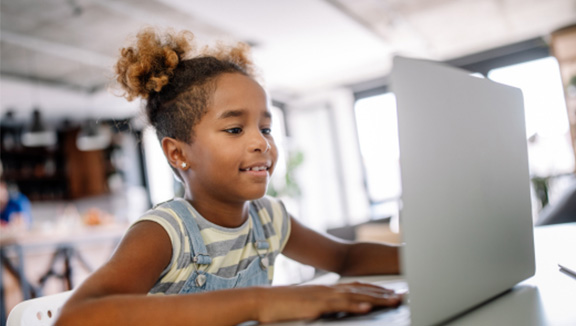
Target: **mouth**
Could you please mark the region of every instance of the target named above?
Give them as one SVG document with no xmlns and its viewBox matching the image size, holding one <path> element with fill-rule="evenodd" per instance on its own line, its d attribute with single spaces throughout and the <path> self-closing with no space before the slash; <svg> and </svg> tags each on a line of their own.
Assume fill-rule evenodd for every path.
<svg viewBox="0 0 576 326">
<path fill-rule="evenodd" d="M 270 169 L 270 165 L 266 165 L 255 165 L 250 167 L 244 168 L 240 168 L 240 171 L 244 172 L 251 171 L 259 172 L 260 171 L 267 171 Z"/>
</svg>

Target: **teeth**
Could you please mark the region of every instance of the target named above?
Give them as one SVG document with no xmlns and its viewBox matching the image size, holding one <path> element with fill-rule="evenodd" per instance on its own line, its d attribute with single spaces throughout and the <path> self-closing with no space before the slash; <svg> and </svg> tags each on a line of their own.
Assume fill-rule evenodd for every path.
<svg viewBox="0 0 576 326">
<path fill-rule="evenodd" d="M 262 171 L 267 170 L 267 167 L 265 166 L 262 166 L 258 167 L 254 167 L 245 169 L 245 171 Z"/>
</svg>

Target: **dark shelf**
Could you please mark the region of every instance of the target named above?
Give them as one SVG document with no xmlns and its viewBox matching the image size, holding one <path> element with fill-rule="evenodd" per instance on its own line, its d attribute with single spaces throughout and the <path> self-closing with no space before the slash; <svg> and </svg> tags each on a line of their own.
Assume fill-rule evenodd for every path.
<svg viewBox="0 0 576 326">
<path fill-rule="evenodd" d="M 0 150 L 3 172 L 3 178 L 9 183 L 17 185 L 20 191 L 32 201 L 70 200 L 90 196 L 108 193 L 107 176 L 110 172 L 109 156 L 105 154 L 105 150 L 86 152 L 80 151 L 76 146 L 76 138 L 80 128 L 69 128 L 58 132 L 58 141 L 55 146 L 47 147 L 25 147 L 17 143 L 5 142 L 3 137 L 7 134 L 5 130 L 0 130 Z M 9 143 L 8 149 L 5 143 Z"/>
</svg>

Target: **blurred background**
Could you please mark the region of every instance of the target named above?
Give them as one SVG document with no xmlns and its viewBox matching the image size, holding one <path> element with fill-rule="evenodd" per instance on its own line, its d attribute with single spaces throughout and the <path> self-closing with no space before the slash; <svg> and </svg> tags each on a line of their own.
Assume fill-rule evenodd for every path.
<svg viewBox="0 0 576 326">
<path fill-rule="evenodd" d="M 268 192 L 285 200 L 288 210 L 311 228 L 349 238 L 398 240 L 398 217 L 400 193 L 395 97 L 389 92 L 387 77 L 394 54 L 442 61 L 496 81 L 520 87 L 524 91 L 532 186 L 533 218 L 536 225 L 543 214 L 563 200 L 574 184 L 576 117 L 576 0 L 339 0 L 247 1 L 147 0 L 2 0 L 0 7 L 0 135 L 2 174 L 9 194 L 22 194 L 30 201 L 29 215 L 17 226 L 4 223 L 2 234 L 6 262 L 13 258 L 9 244 L 17 243 L 23 229 L 53 246 L 72 229 L 91 227 L 87 234 L 102 235 L 90 243 L 96 251 L 79 257 L 80 250 L 63 252 L 62 259 L 69 262 L 83 256 L 98 266 L 107 256 L 127 224 L 155 204 L 169 199 L 182 192 L 163 156 L 153 131 L 147 129 L 140 102 L 126 102 L 114 88 L 112 69 L 120 50 L 142 27 L 152 26 L 191 30 L 202 43 L 243 41 L 250 44 L 265 87 L 273 100 L 273 133 L 280 150 L 280 163 Z M 57 251 L 46 249 L 30 262 L 25 273 L 3 273 L 3 290 L 10 292 L 9 284 L 21 282 L 15 275 L 27 276 L 30 288 L 22 297 L 37 295 L 46 284 L 37 285 L 38 275 L 62 280 Z M 39 241 L 35 248 L 49 248 Z M 384 220 L 386 229 L 375 227 Z M 103 242 L 110 246 L 102 253 Z"/>
</svg>

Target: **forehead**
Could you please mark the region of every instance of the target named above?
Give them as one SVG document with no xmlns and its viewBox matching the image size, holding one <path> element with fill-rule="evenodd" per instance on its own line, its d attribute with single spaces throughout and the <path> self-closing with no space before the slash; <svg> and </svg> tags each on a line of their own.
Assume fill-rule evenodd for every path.
<svg viewBox="0 0 576 326">
<path fill-rule="evenodd" d="M 215 84 L 215 88 L 209 106 L 209 111 L 233 110 L 242 109 L 259 109 L 268 110 L 268 100 L 267 95 L 263 88 L 253 79 L 247 76 L 237 73 L 228 73 L 219 76 Z"/>
</svg>

